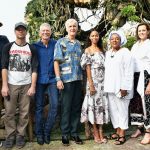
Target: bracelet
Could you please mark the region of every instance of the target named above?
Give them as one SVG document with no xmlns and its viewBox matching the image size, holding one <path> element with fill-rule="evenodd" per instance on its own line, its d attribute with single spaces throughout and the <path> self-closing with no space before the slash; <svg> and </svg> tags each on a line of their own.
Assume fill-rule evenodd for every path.
<svg viewBox="0 0 150 150">
<path fill-rule="evenodd" d="M 56 79 L 56 81 L 60 81 L 62 79 L 58 76 L 54 79 Z"/>
</svg>

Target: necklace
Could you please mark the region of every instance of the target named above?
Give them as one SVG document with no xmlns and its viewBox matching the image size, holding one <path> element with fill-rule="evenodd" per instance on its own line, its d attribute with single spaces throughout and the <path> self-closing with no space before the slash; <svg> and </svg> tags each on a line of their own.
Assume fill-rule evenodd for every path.
<svg viewBox="0 0 150 150">
<path fill-rule="evenodd" d="M 113 51 L 111 52 L 111 56 L 109 57 L 113 58 L 114 58 L 114 57 L 116 53 L 117 52 Z"/>
</svg>

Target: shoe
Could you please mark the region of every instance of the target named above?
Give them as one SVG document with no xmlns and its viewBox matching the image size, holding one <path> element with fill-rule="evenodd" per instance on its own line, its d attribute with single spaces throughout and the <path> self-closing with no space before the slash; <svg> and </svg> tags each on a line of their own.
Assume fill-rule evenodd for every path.
<svg viewBox="0 0 150 150">
<path fill-rule="evenodd" d="M 25 146 L 25 140 L 24 136 L 19 135 L 19 136 L 16 137 L 16 147 L 20 149 L 21 148 Z"/>
<path fill-rule="evenodd" d="M 50 136 L 44 136 L 44 141 L 46 144 L 50 144 Z"/>
<path fill-rule="evenodd" d="M 107 144 L 106 143 L 108 142 L 107 138 L 103 138 L 102 140 L 101 138 L 101 143 Z"/>
<path fill-rule="evenodd" d="M 71 136 L 71 140 L 72 140 L 77 144 L 83 144 L 83 141 L 78 137 L 80 136 Z"/>
<path fill-rule="evenodd" d="M 7 149 L 8 148 L 12 148 L 13 147 L 15 143 L 15 139 L 13 138 L 7 138 L 4 143 L 4 147 Z"/>
<path fill-rule="evenodd" d="M 65 146 L 69 146 L 69 140 L 68 136 L 62 136 L 62 144 Z"/>
<path fill-rule="evenodd" d="M 149 138 L 150 132 L 149 131 L 145 131 L 145 135 L 143 139 L 140 143 L 140 144 L 145 145 L 150 144 L 150 136 Z M 147 134 L 147 135 L 146 136 L 146 134 Z M 149 135 L 148 136 L 148 134 L 149 134 Z"/>
<path fill-rule="evenodd" d="M 118 137 L 118 140 L 117 138 L 114 144 L 117 145 L 121 145 L 125 143 L 126 141 L 126 140 L 125 136 L 121 136 L 123 137 Z"/>
<path fill-rule="evenodd" d="M 143 132 L 144 134 L 144 128 L 145 127 L 142 126 L 138 127 L 136 131 L 135 130 L 135 134 L 134 132 L 130 137 L 132 138 L 136 138 L 140 136 L 140 134 L 141 136 Z"/>
<path fill-rule="evenodd" d="M 38 136 L 40 137 L 37 137 L 37 142 L 39 145 L 43 145 L 44 144 L 44 140 L 42 136 Z"/>
</svg>

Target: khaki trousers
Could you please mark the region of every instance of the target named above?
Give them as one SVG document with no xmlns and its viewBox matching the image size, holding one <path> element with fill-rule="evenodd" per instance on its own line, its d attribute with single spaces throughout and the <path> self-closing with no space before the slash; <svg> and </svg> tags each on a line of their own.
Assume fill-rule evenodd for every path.
<svg viewBox="0 0 150 150">
<path fill-rule="evenodd" d="M 30 101 L 31 97 L 27 95 L 27 92 L 30 87 L 30 84 L 26 85 L 10 85 L 9 83 L 10 99 L 9 101 L 7 98 L 4 98 L 5 113 L 4 124 L 5 124 L 6 138 L 12 138 L 16 136 L 20 135 L 24 136 L 25 135 L 25 131 L 28 124 L 29 116 L 29 111 Z M 16 108 L 20 108 L 19 109 L 18 117 L 16 117 Z"/>
</svg>

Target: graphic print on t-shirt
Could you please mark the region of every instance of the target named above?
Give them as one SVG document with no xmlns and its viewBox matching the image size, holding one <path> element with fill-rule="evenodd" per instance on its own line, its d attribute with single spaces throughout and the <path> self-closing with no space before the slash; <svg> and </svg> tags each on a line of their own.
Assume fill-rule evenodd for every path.
<svg viewBox="0 0 150 150">
<path fill-rule="evenodd" d="M 10 63 L 10 69 L 8 70 L 13 71 L 20 71 L 24 72 L 29 70 L 30 68 L 30 62 L 29 58 L 20 58 L 22 57 L 18 54 L 14 54 L 16 55 L 10 55 L 10 60 L 9 65 Z"/>
<path fill-rule="evenodd" d="M 26 50 L 20 50 L 22 49 L 18 50 L 20 49 L 17 50 L 11 49 L 9 53 L 10 54 L 9 57 L 10 55 L 9 60 L 9 69 L 10 71 L 14 71 L 25 72 L 30 70 L 31 66 L 31 52 Z"/>
</svg>

